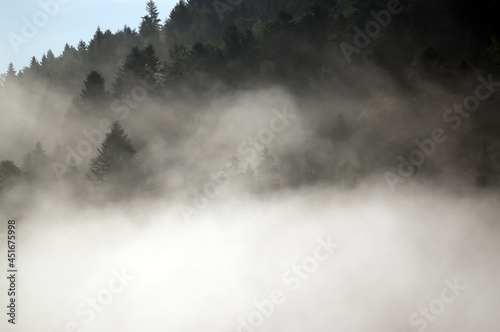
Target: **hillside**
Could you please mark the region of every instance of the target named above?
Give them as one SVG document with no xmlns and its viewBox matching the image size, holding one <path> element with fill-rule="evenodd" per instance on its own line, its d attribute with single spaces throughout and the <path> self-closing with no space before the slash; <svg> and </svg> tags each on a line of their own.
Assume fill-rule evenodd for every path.
<svg viewBox="0 0 500 332">
<path fill-rule="evenodd" d="M 183 178 L 183 182 L 161 189 L 178 191 L 200 182 L 208 170 L 200 171 L 190 164 L 194 160 L 184 142 L 191 141 L 196 145 L 208 143 L 205 164 L 225 165 L 224 155 L 244 183 L 258 181 L 257 190 L 319 184 L 350 187 L 365 179 L 385 179 L 391 189 L 407 181 L 441 181 L 465 188 L 497 186 L 500 151 L 497 81 L 500 73 L 499 25 L 493 23 L 500 5 L 492 2 L 452 1 L 270 1 L 250 0 L 233 4 L 198 0 L 178 3 L 164 21 L 153 0 L 147 3 L 141 25 L 136 30 L 127 26 L 116 32 L 97 30 L 91 40 L 74 46 L 67 45 L 61 55 L 55 56 L 50 50 L 39 60 L 33 58 L 30 65 L 18 71 L 9 66 L 0 89 L 0 108 L 7 117 L 18 112 L 18 117 L 3 126 L 7 138 L 19 139 L 15 134 L 18 130 L 33 132 L 33 137 L 25 136 L 15 150 L 6 139 L 0 146 L 4 160 L 0 171 L 8 189 L 21 181 L 25 186 L 38 181 L 85 181 L 111 122 L 118 120 L 126 138 L 131 138 L 130 155 L 141 156 L 141 177 L 132 181 L 152 183 L 159 177 Z M 198 137 L 194 126 L 204 120 L 207 132 L 218 129 L 217 119 L 226 114 L 213 106 L 244 94 L 264 94 L 275 90 L 285 101 L 272 100 L 267 109 L 292 107 L 300 118 L 300 130 L 287 139 L 298 142 L 273 147 L 272 139 L 261 139 L 249 159 L 243 160 L 239 143 L 221 153 L 217 142 Z M 159 160 L 152 151 L 156 141 L 168 147 Z M 258 101 L 255 108 L 261 108 L 266 102 Z M 482 88 L 482 97 L 473 97 Z"/>
</svg>

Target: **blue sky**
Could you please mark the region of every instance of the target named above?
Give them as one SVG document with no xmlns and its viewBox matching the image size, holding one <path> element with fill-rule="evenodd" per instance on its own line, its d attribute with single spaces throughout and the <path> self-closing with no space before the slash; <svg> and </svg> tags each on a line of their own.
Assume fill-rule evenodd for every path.
<svg viewBox="0 0 500 332">
<path fill-rule="evenodd" d="M 39 61 L 48 48 L 52 50 L 56 56 L 60 55 L 66 43 L 75 46 L 81 39 L 87 42 L 91 39 L 98 25 L 104 30 L 109 29 L 114 32 L 126 24 L 132 28 L 138 29 L 142 16 L 146 15 L 145 6 L 147 0 L 23 0 L 19 1 L 1 1 L 0 6 L 0 13 L 2 13 L 0 20 L 0 73 L 5 73 L 9 63 L 13 61 L 16 71 L 29 64 L 30 57 L 35 56 Z M 162 21 L 166 18 L 178 0 L 156 0 Z M 31 37 L 32 30 L 27 29 L 28 35 L 23 34 L 23 27 L 27 26 L 26 21 L 34 25 L 37 30 Z M 10 40 L 18 36 L 24 40 L 17 39 L 17 51 Z M 50 15 L 47 15 L 41 4 L 53 4 L 47 7 Z"/>
</svg>

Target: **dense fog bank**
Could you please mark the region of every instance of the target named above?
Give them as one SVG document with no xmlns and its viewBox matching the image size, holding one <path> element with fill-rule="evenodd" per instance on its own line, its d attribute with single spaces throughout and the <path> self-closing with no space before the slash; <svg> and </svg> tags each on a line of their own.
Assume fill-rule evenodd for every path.
<svg viewBox="0 0 500 332">
<path fill-rule="evenodd" d="M 20 278 L 19 313 L 26 319 L 20 320 L 17 330 L 63 331 L 73 321 L 84 331 L 120 331 L 177 329 L 196 332 L 201 326 L 208 331 L 246 331 L 238 317 L 255 319 L 255 330 L 267 331 L 284 330 L 300 331 L 306 328 L 327 332 L 333 326 L 349 331 L 380 330 L 418 331 L 427 320 L 429 330 L 468 331 L 472 328 L 495 330 L 500 326 L 494 316 L 498 297 L 498 271 L 499 199 L 496 195 L 472 198 L 416 187 L 410 192 L 392 193 L 385 188 L 348 191 L 322 190 L 292 191 L 264 199 L 235 196 L 216 201 L 190 224 L 184 223 L 173 203 L 161 200 L 137 201 L 95 209 L 81 206 L 76 202 L 63 202 L 41 197 L 28 208 L 19 222 L 19 240 Z M 266 303 L 274 290 L 281 291 L 280 303 L 274 305 L 274 311 L 260 323 L 254 302 Z M 444 292 L 445 299 L 451 299 L 441 314 L 438 301 L 450 282 L 459 284 L 457 294 Z M 431 305 L 431 320 L 419 314 L 408 320 L 412 314 Z M 114 282 L 116 274 L 125 276 L 124 283 Z M 322 243 L 335 244 L 325 249 L 317 249 Z M 88 299 L 97 299 L 94 310 Z"/>
</svg>

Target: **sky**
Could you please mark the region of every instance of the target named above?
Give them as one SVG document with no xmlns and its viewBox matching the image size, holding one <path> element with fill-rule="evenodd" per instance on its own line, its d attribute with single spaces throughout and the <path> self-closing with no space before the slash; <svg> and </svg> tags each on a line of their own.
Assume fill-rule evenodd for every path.
<svg viewBox="0 0 500 332">
<path fill-rule="evenodd" d="M 75 47 L 80 40 L 88 42 L 92 37 L 98 25 L 103 30 L 109 29 L 114 32 L 120 29 L 125 25 L 138 29 L 142 16 L 146 15 L 145 6 L 147 0 L 24 0 L 20 1 L 0 1 L 0 29 L 1 33 L 0 44 L 0 73 L 5 73 L 10 62 L 19 70 L 28 65 L 31 57 L 34 56 L 39 60 L 50 48 L 56 56 L 60 55 L 66 43 Z M 168 17 L 177 0 L 158 0 L 156 2 L 162 20 Z M 29 30 L 30 25 L 34 26 L 36 30 Z"/>
</svg>

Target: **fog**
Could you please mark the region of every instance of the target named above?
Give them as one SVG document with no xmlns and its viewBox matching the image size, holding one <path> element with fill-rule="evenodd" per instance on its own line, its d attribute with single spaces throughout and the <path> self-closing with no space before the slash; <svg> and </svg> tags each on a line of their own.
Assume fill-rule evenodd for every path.
<svg viewBox="0 0 500 332">
<path fill-rule="evenodd" d="M 115 33 L 98 29 L 90 42 L 66 47 L 59 57 L 51 53 L 17 72 L 12 65 L 0 81 L 0 222 L 0 268 L 5 274 L 0 280 L 1 331 L 41 332 L 168 331 L 260 332 L 273 331 L 345 331 L 454 332 L 499 330 L 500 275 L 500 146 L 498 106 L 500 51 L 491 26 L 476 18 L 472 22 L 485 30 L 464 25 L 468 7 L 451 1 L 368 3 L 349 1 L 290 1 L 290 14 L 281 10 L 282 1 L 253 1 L 253 5 L 225 5 L 215 11 L 207 1 L 180 1 L 163 26 L 152 0 L 138 32 L 126 26 Z M 16 222 L 16 326 L 9 322 L 11 277 L 8 265 L 8 226 Z M 359 47 L 361 28 L 381 23 Z M 380 11 L 401 4 L 397 17 Z M 227 22 L 218 21 L 221 8 L 227 11 Z M 421 28 L 445 12 L 443 20 Z M 440 44 L 445 34 L 456 30 L 456 34 Z M 349 54 L 340 46 L 353 41 Z"/>
<path fill-rule="evenodd" d="M 415 331 L 423 327 L 422 323 L 410 325 L 409 316 L 439 298 L 447 280 L 467 287 L 428 325 L 428 331 L 469 331 L 473 328 L 490 331 L 498 329 L 500 323 L 494 317 L 498 303 L 500 265 L 498 261 L 498 196 L 466 198 L 442 191 L 420 187 L 394 194 L 385 188 L 372 187 L 346 192 L 324 189 L 290 191 L 264 198 L 242 198 L 236 195 L 214 202 L 193 222 L 187 225 L 178 214 L 175 204 L 160 200 L 139 200 L 130 203 L 99 208 L 82 208 L 78 201 L 61 203 L 60 198 L 38 198 L 18 221 L 19 298 L 18 325 L 11 331 L 71 331 L 73 321 L 83 331 L 158 331 L 168 329 L 184 331 L 246 331 L 239 326 L 238 316 L 246 318 L 256 309 L 254 303 L 269 300 L 272 290 L 280 289 L 285 299 L 255 330 L 328 331 L 333 328 L 348 331 L 380 330 Z M 319 239 L 335 241 L 336 246 L 325 261 L 320 261 L 300 284 L 284 280 L 284 274 L 313 254 Z M 105 304 L 108 298 L 100 293 L 114 277 L 113 272 L 126 271 L 132 280 L 105 305 L 92 316 L 88 305 L 80 306 L 90 298 L 101 298 Z"/>
<path fill-rule="evenodd" d="M 96 130 L 101 118 L 120 119 L 137 147 L 151 188 L 125 199 L 114 200 L 85 181 L 72 179 L 39 185 L 21 183 L 3 195 L 2 219 L 17 219 L 18 285 L 17 327 L 1 323 L 7 331 L 158 331 L 162 330 L 207 331 L 343 331 L 444 331 L 497 330 L 500 324 L 494 315 L 499 302 L 499 194 L 456 189 L 451 180 L 446 186 L 410 179 L 392 191 L 383 174 L 383 167 L 363 179 L 354 189 L 325 182 L 310 183 L 299 180 L 310 162 L 335 163 L 346 158 L 361 166 L 371 146 L 364 147 L 359 131 L 349 145 L 334 145 L 321 135 L 321 127 L 337 115 L 339 109 L 361 110 L 362 103 L 339 96 L 331 114 L 321 110 L 328 107 L 326 101 L 297 99 L 285 89 L 276 87 L 268 89 L 252 89 L 189 102 L 174 99 L 167 107 L 148 100 L 125 116 L 108 112 L 94 117 L 83 125 L 75 121 L 72 135 L 63 134 L 71 120 L 56 108 L 51 116 L 57 121 L 41 122 L 28 107 L 16 109 L 19 118 L 11 117 L 12 122 L 34 121 L 34 133 L 50 132 L 44 143 L 61 142 L 74 149 L 84 137 L 76 130 Z M 219 177 L 223 184 L 212 192 L 205 185 L 216 182 L 212 175 L 228 168 L 228 159 L 238 155 L 242 167 L 258 164 L 262 147 L 267 144 L 282 166 L 281 188 L 274 190 L 251 191 L 233 172 L 229 178 Z M 90 159 L 98 151 L 94 146 L 92 155 L 85 156 L 77 167 L 82 177 Z M 10 146 L 12 159 L 24 145 Z M 279 114 L 289 114 L 278 127 Z M 4 290 L 9 286 L 4 277 L 0 285 Z M 424 128 L 431 120 L 413 124 Z M 19 138 L 24 136 L 14 131 L 6 134 Z M 320 243 L 335 243 L 334 247 L 324 248 Z M 363 121 L 351 115 L 346 121 Z M 59 96 L 57 102 L 69 101 Z"/>
</svg>

